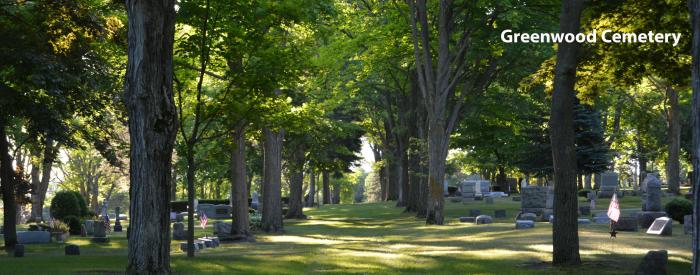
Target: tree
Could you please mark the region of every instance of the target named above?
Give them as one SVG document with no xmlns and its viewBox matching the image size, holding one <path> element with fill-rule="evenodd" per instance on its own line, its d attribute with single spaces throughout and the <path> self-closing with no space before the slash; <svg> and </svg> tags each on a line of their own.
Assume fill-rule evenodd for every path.
<svg viewBox="0 0 700 275">
<path fill-rule="evenodd" d="M 693 175 L 692 179 L 693 195 L 693 238 L 692 251 L 693 257 L 691 269 L 691 274 L 696 274 L 700 273 L 700 181 L 700 0 L 691 0 L 689 3 L 690 17 L 692 32 L 692 61 L 691 65 L 693 98 L 692 103 L 692 161 Z"/>
<path fill-rule="evenodd" d="M 574 89 L 575 85 L 579 50 L 580 45 L 576 43 L 560 43 L 558 46 L 552 100 L 550 128 L 554 169 L 555 190 L 553 236 L 553 265 L 580 265 L 577 215 L 578 203 L 576 188 L 576 173 L 577 175 L 574 126 L 574 106 L 576 98 Z M 560 33 L 578 33 L 580 29 L 580 20 L 583 7 L 583 0 L 572 0 L 563 2 L 560 20 Z"/>
<path fill-rule="evenodd" d="M 128 37 L 129 45 L 124 100 L 128 111 L 130 140 L 130 199 L 131 197 L 127 274 L 170 274 L 170 220 L 169 213 L 172 153 L 176 130 L 176 110 L 172 93 L 174 24 L 175 20 L 175 0 L 153 1 L 138 1 L 128 0 L 126 4 L 129 24 Z"/>
</svg>

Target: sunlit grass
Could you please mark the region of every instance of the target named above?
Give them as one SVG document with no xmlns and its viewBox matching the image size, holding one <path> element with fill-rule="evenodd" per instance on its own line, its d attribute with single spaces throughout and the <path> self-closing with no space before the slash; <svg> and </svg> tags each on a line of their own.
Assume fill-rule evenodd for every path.
<svg viewBox="0 0 700 275">
<path fill-rule="evenodd" d="M 551 224 L 538 222 L 533 230 L 514 230 L 513 219 L 521 203 L 504 198 L 489 206 L 482 201 L 459 203 L 446 202 L 445 210 L 447 226 L 430 226 L 397 208 L 391 203 L 327 206 L 307 210 L 308 220 L 285 220 L 285 234 L 258 234 L 256 243 L 233 243 L 198 252 L 194 259 L 189 259 L 179 248 L 179 240 L 172 243 L 172 270 L 180 274 L 296 274 L 319 273 L 372 273 L 389 274 L 402 273 L 425 274 L 610 274 L 631 273 L 648 250 L 667 249 L 669 253 L 669 270 L 671 274 L 688 272 L 690 264 L 690 236 L 682 234 L 682 224 L 674 224 L 674 237 L 647 236 L 644 232 L 620 232 L 617 239 L 610 240 L 607 225 L 580 225 L 580 249 L 584 265 L 576 268 L 553 268 L 544 262 L 551 261 Z M 0 274 L 62 274 L 122 272 L 126 264 L 127 244 L 124 233 L 111 234 L 111 242 L 106 244 L 92 244 L 88 238 L 70 237 L 69 243 L 81 245 L 81 256 L 63 256 L 63 244 L 28 245 L 25 259 L 0 255 Z M 493 215 L 495 209 L 505 209 L 508 217 L 496 219 L 494 224 L 478 225 L 457 222 L 459 217 L 468 215 L 470 209 L 479 209 L 484 214 Z M 641 203 L 638 198 L 625 197 L 622 204 L 634 208 Z M 212 235 L 211 224 L 206 230 L 197 229 L 196 236 Z M 597 206 L 600 213 L 608 206 L 602 199 Z"/>
</svg>

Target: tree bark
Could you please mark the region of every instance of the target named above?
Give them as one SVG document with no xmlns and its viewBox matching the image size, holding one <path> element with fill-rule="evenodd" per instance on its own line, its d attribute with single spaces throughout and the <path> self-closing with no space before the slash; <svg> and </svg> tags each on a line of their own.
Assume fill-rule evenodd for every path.
<svg viewBox="0 0 700 275">
<path fill-rule="evenodd" d="M 316 186 L 316 176 L 312 167 L 309 170 L 309 190 L 307 204 L 308 207 L 313 207 L 313 206 L 315 202 Z"/>
<path fill-rule="evenodd" d="M 53 144 L 53 139 L 47 138 L 44 145 L 43 157 L 41 171 L 41 176 L 40 180 L 35 182 L 34 179 L 35 167 L 37 174 L 39 169 L 32 164 L 32 182 L 35 183 L 31 197 L 32 205 L 32 212 L 31 217 L 38 221 L 43 219 L 43 208 L 45 201 L 46 193 L 49 185 L 51 169 L 55 159 L 58 148 Z"/>
<path fill-rule="evenodd" d="M 263 128 L 264 144 L 263 193 L 262 229 L 266 232 L 279 232 L 283 231 L 283 224 L 281 198 L 281 150 L 284 130 L 274 131 L 268 128 Z"/>
<path fill-rule="evenodd" d="M 323 191 L 322 189 L 323 203 L 324 205 L 329 204 L 331 203 L 330 196 L 330 183 L 329 172 L 327 171 L 323 171 L 322 173 Z"/>
<path fill-rule="evenodd" d="M 340 204 L 340 191 L 341 191 L 339 186 L 333 186 L 332 191 L 332 204 Z"/>
<path fill-rule="evenodd" d="M 241 123 L 235 127 L 233 134 L 234 145 L 231 152 L 231 192 L 232 220 L 231 235 L 236 236 L 247 241 L 253 241 L 254 237 L 250 229 L 250 225 L 248 209 L 249 209 L 248 203 L 249 191 L 246 184 L 247 180 L 245 145 L 245 124 Z"/>
<path fill-rule="evenodd" d="M 580 265 L 577 213 L 578 206 L 576 178 L 577 174 L 577 165 L 575 151 L 574 118 L 575 86 L 578 55 L 580 45 L 576 43 L 560 43 L 558 47 L 552 99 L 550 129 L 553 159 L 555 184 L 553 236 L 553 265 Z M 571 0 L 563 2 L 562 11 L 560 19 L 560 33 L 578 33 L 580 29 L 580 18 L 583 7 L 583 0 Z"/>
<path fill-rule="evenodd" d="M 668 156 L 666 168 L 668 180 L 668 185 L 669 191 L 675 194 L 680 194 L 680 174 L 680 135 L 681 131 L 679 111 L 678 92 L 669 85 L 666 88 L 666 93 L 669 101 L 668 122 Z"/>
<path fill-rule="evenodd" d="M 692 163 L 693 171 L 692 175 L 693 197 L 693 234 L 692 249 L 693 257 L 691 270 L 691 274 L 700 274 L 700 0 L 689 0 L 689 6 L 692 29 L 692 63 L 691 67 L 692 75 L 692 144 Z"/>
<path fill-rule="evenodd" d="M 303 186 L 305 157 L 305 148 L 298 144 L 294 149 L 292 156 L 291 163 L 288 163 L 290 171 L 290 176 L 289 180 L 290 184 L 289 199 L 288 211 L 285 218 L 304 219 L 307 217 L 303 214 Z"/>
<path fill-rule="evenodd" d="M 17 206 L 15 200 L 15 172 L 12 166 L 12 159 L 9 152 L 9 143 L 6 131 L 6 121 L 2 118 L 0 118 L 0 180 L 2 192 L 3 210 L 3 233 L 5 248 L 6 251 L 13 251 L 17 243 L 16 226 L 16 218 Z"/>
<path fill-rule="evenodd" d="M 172 91 L 173 67 L 172 63 L 175 14 L 175 0 L 147 1 L 126 0 L 128 19 L 128 61 L 125 85 L 125 101 L 129 117 L 130 147 L 130 217 L 127 274 L 170 274 L 170 223 L 169 210 L 172 154 L 176 125 L 176 111 Z"/>
<path fill-rule="evenodd" d="M 187 234 L 187 256 L 191 258 L 195 256 L 194 251 L 194 231 L 195 229 L 194 224 L 195 220 L 194 215 L 195 208 L 194 201 L 196 196 L 195 185 L 195 175 L 196 165 L 194 155 L 194 143 L 187 142 L 186 147 L 186 160 L 187 164 L 186 177 L 187 185 L 188 218 L 187 225 L 188 229 Z"/>
</svg>

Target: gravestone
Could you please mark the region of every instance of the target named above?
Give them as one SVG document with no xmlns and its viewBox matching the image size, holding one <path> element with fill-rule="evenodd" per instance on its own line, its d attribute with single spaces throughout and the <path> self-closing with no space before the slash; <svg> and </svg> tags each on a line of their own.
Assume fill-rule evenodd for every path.
<svg viewBox="0 0 700 275">
<path fill-rule="evenodd" d="M 170 215 L 170 220 L 171 222 L 176 221 L 177 217 L 177 213 L 176 212 L 172 212 L 171 210 Z"/>
<path fill-rule="evenodd" d="M 591 214 L 591 207 L 586 205 L 583 205 L 579 207 L 581 215 L 584 216 L 590 216 Z"/>
<path fill-rule="evenodd" d="M 200 203 L 202 204 L 199 204 L 196 210 L 196 213 L 199 213 L 204 212 L 208 218 L 212 218 L 216 216 L 215 207 L 213 204 L 204 203 Z"/>
<path fill-rule="evenodd" d="M 460 222 L 465 223 L 471 223 L 475 222 L 475 217 L 460 217 L 459 220 Z"/>
<path fill-rule="evenodd" d="M 536 186 L 528 186 L 521 190 L 521 209 L 523 212 L 530 213 L 541 214 L 547 206 L 547 196 L 548 188 L 544 187 Z"/>
<path fill-rule="evenodd" d="M 547 190 L 546 197 L 546 201 L 545 208 L 548 209 L 553 209 L 554 201 L 554 191 L 552 187 L 547 187 L 546 190 Z"/>
<path fill-rule="evenodd" d="M 497 218 L 505 218 L 507 214 L 506 215 L 506 210 L 495 210 L 494 217 Z"/>
<path fill-rule="evenodd" d="M 256 210 L 259 210 L 259 204 L 260 204 L 259 200 L 259 196 L 257 192 L 253 192 L 252 196 L 251 207 L 252 208 Z"/>
<path fill-rule="evenodd" d="M 220 204 L 214 206 L 214 215 L 210 217 L 208 213 L 207 212 L 207 216 L 211 218 L 211 217 L 219 219 L 222 219 L 231 218 L 232 209 L 230 205 Z"/>
<path fill-rule="evenodd" d="M 232 228 L 232 224 L 219 221 L 218 221 L 214 223 L 214 232 L 218 237 L 222 239 L 226 239 L 231 237 L 230 233 Z"/>
<path fill-rule="evenodd" d="M 598 199 L 597 198 L 597 192 L 594 190 L 590 190 L 587 194 L 587 200 L 589 201 Z"/>
<path fill-rule="evenodd" d="M 670 218 L 666 217 L 660 217 L 655 220 L 649 228 L 646 233 L 649 234 L 654 235 L 671 236 L 672 234 L 672 221 Z"/>
<path fill-rule="evenodd" d="M 491 197 L 486 197 L 485 199 L 485 203 L 488 204 L 494 204 L 494 199 Z"/>
<path fill-rule="evenodd" d="M 642 211 L 637 214 L 638 223 L 641 228 L 648 228 L 657 218 L 662 217 L 666 217 L 667 213 L 663 211 L 659 211 L 655 212 L 651 211 Z"/>
<path fill-rule="evenodd" d="M 533 222 L 537 220 L 537 215 L 533 213 L 521 213 L 517 218 L 517 220 L 529 220 L 533 221 Z"/>
<path fill-rule="evenodd" d="M 86 232 L 88 236 L 92 236 L 94 233 L 94 220 L 85 220 L 84 224 L 86 229 Z"/>
<path fill-rule="evenodd" d="M 491 216 L 485 215 L 480 215 L 475 218 L 476 225 L 477 224 L 490 224 L 493 222 L 493 218 Z"/>
<path fill-rule="evenodd" d="M 652 174 L 648 174 L 644 181 L 646 184 L 646 192 L 643 196 L 642 211 L 646 211 L 655 212 L 661 211 L 662 207 L 661 200 L 661 181 Z"/>
<path fill-rule="evenodd" d="M 47 231 L 17 231 L 17 243 L 22 244 L 36 244 L 51 243 L 51 233 Z"/>
<path fill-rule="evenodd" d="M 600 191 L 598 195 L 599 198 L 611 198 L 613 194 L 617 191 L 618 187 L 618 174 L 614 172 L 608 172 L 600 175 L 601 180 L 600 185 Z"/>
<path fill-rule="evenodd" d="M 185 226 L 183 222 L 174 222 L 173 225 L 172 234 L 172 238 L 175 240 L 185 240 L 187 237 L 187 231 L 185 230 Z"/>
<path fill-rule="evenodd" d="M 645 256 L 635 272 L 635 275 L 662 275 L 667 274 L 667 270 L 668 254 L 666 250 L 661 250 L 657 251 L 649 251 Z"/>
<path fill-rule="evenodd" d="M 14 257 L 24 257 L 25 251 L 25 246 L 21 244 L 16 244 L 14 250 Z"/>
<path fill-rule="evenodd" d="M 507 178 L 506 181 L 506 190 L 502 190 L 509 193 L 516 192 L 517 192 L 517 179 L 515 178 Z"/>
<path fill-rule="evenodd" d="M 181 212 L 176 215 L 176 222 L 184 222 L 184 218 L 187 217 L 188 213 L 186 212 Z"/>
<path fill-rule="evenodd" d="M 578 224 L 586 225 L 587 224 L 591 224 L 591 220 L 589 219 L 583 218 L 579 218 L 577 222 L 578 222 Z"/>
<path fill-rule="evenodd" d="M 461 191 L 463 199 L 469 200 L 473 200 L 476 196 L 476 181 L 466 181 L 462 183 L 462 187 Z"/>
<path fill-rule="evenodd" d="M 106 235 L 106 222 L 101 220 L 99 220 L 94 222 L 93 227 L 94 227 L 93 232 L 93 238 L 90 240 L 93 242 L 100 243 L 109 242 L 109 238 Z"/>
<path fill-rule="evenodd" d="M 85 226 L 85 224 L 81 224 L 81 237 L 87 237 L 87 230 Z"/>
<path fill-rule="evenodd" d="M 186 252 L 188 251 L 187 246 L 187 242 L 181 242 L 180 245 L 180 250 L 184 252 Z M 199 246 L 196 244 L 194 244 L 193 247 L 195 252 L 199 251 Z"/>
<path fill-rule="evenodd" d="M 525 229 L 534 228 L 535 224 L 535 222 L 530 220 L 516 220 L 515 225 L 515 229 Z"/>
<path fill-rule="evenodd" d="M 470 209 L 470 216 L 479 216 L 481 213 L 481 211 L 477 209 Z"/>
<path fill-rule="evenodd" d="M 449 181 L 445 180 L 443 182 L 443 195 L 445 196 L 449 196 L 449 192 L 448 187 L 449 187 L 448 182 Z"/>
<path fill-rule="evenodd" d="M 693 215 L 685 215 L 684 217 L 684 221 L 683 225 L 684 229 L 684 234 L 692 234 L 693 226 L 692 219 L 693 221 Z"/>
<path fill-rule="evenodd" d="M 75 245 L 66 245 L 64 249 L 65 251 L 65 255 L 80 255 L 80 251 L 79 246 Z"/>
<path fill-rule="evenodd" d="M 619 231 L 632 231 L 630 232 L 638 231 L 638 222 L 636 217 L 628 216 L 621 216 L 615 224 L 615 229 Z"/>
<path fill-rule="evenodd" d="M 120 220 L 120 207 L 116 207 L 115 210 L 115 224 L 113 230 L 115 232 L 122 232 L 122 226 Z"/>
<path fill-rule="evenodd" d="M 597 224 L 606 224 L 610 222 L 610 218 L 607 215 L 607 213 L 596 213 L 593 218 L 593 222 Z"/>
</svg>

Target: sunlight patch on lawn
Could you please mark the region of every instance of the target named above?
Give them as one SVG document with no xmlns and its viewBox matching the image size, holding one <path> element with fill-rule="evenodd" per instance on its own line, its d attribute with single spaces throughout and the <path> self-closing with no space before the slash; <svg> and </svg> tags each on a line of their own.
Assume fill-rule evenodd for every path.
<svg viewBox="0 0 700 275">
<path fill-rule="evenodd" d="M 265 241 L 274 242 L 284 242 L 302 244 L 312 244 L 331 245 L 344 243 L 346 241 L 333 240 L 331 239 L 313 238 L 299 236 L 287 235 L 276 235 L 274 236 L 265 236 Z"/>
</svg>

